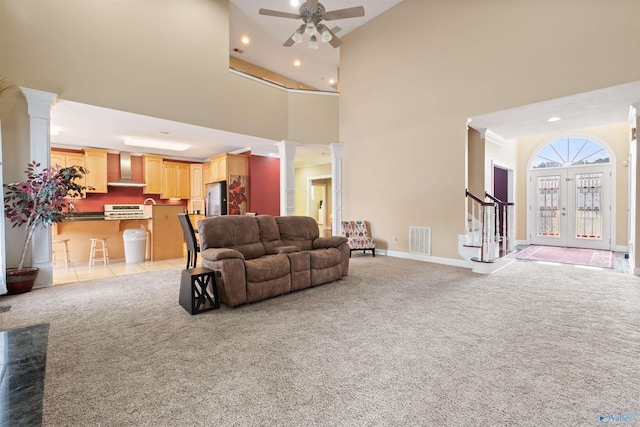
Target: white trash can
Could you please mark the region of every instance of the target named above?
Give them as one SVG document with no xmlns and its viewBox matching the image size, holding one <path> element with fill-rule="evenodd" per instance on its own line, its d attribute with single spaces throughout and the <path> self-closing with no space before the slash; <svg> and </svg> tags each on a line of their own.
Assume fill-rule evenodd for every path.
<svg viewBox="0 0 640 427">
<path fill-rule="evenodd" d="M 125 229 L 123 235 L 125 255 L 126 263 L 144 262 L 146 249 L 146 231 L 139 228 L 137 229 Z"/>
</svg>

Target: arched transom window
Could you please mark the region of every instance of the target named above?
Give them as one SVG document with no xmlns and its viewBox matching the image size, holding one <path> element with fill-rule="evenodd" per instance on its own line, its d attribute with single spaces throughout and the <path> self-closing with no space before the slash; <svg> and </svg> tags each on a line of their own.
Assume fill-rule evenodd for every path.
<svg viewBox="0 0 640 427">
<path fill-rule="evenodd" d="M 587 138 L 583 137 L 570 137 L 559 139 L 543 147 L 537 154 L 532 163 L 532 169 L 563 167 L 579 166 L 602 163 L 610 163 L 610 159 L 607 150 L 598 143 Z"/>
</svg>

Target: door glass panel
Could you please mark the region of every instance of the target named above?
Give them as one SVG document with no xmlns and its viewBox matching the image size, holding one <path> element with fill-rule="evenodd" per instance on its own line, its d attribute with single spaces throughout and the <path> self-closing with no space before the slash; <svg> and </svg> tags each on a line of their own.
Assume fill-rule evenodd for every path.
<svg viewBox="0 0 640 427">
<path fill-rule="evenodd" d="M 602 195 L 602 173 L 593 173 L 589 174 L 576 174 L 575 179 L 576 186 L 575 223 L 576 224 L 575 237 L 579 239 L 602 239 L 601 231 L 602 227 L 601 197 Z"/>
<path fill-rule="evenodd" d="M 537 177 L 537 209 L 536 213 L 537 233 L 538 236 L 560 236 L 560 175 L 555 175 L 551 176 Z"/>
</svg>

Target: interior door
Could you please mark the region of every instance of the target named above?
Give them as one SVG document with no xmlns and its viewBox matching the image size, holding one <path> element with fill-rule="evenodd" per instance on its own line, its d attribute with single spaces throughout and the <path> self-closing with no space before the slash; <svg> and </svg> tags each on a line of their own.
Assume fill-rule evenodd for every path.
<svg viewBox="0 0 640 427">
<path fill-rule="evenodd" d="M 610 176 L 610 165 L 596 165 L 590 166 L 537 170 L 531 172 L 529 209 L 530 215 L 530 241 L 534 244 L 569 247 L 600 249 L 611 249 L 610 232 L 611 227 Z"/>
</svg>

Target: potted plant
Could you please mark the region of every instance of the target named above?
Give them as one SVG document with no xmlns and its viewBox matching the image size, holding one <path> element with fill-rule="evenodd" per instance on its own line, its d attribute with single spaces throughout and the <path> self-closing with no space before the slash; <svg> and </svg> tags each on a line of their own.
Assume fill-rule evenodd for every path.
<svg viewBox="0 0 640 427">
<path fill-rule="evenodd" d="M 18 267 L 7 269 L 7 288 L 9 294 L 28 292 L 32 289 L 39 269 L 32 267 L 25 268 L 24 263 L 35 229 L 61 221 L 65 215 L 68 204 L 65 198 L 69 196 L 75 197 L 81 195 L 87 188 L 77 182 L 88 172 L 81 166 L 71 166 L 63 168 L 57 166 L 40 170 L 40 164 L 34 161 L 27 165 L 27 180 L 23 182 L 7 184 L 4 198 L 5 214 L 14 227 L 25 225 L 25 239 Z"/>
</svg>

